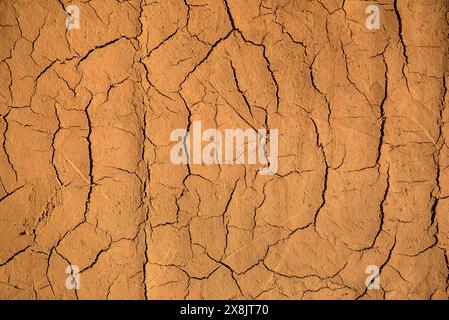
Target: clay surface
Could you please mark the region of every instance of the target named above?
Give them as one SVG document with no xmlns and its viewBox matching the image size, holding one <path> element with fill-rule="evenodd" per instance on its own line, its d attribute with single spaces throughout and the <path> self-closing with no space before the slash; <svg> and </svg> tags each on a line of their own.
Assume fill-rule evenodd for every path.
<svg viewBox="0 0 449 320">
<path fill-rule="evenodd" d="M 449 299 L 449 126 L 449 58 L 449 0 L 397 0 L 373 1 L 339 0 L 58 0 L 0 0 L 0 299 Z M 278 169 L 274 175 L 260 175 L 258 164 L 172 164 L 170 132 L 179 128 L 191 131 L 194 121 L 223 132 L 228 128 L 278 130 Z M 66 28 L 67 10 L 71 4 L 79 7 L 79 28 Z M 367 28 L 368 5 L 378 6 L 380 17 L 380 28 Z M 370 265 L 379 271 L 379 288 L 366 287 Z M 70 287 L 71 268 L 76 267 L 78 289 Z"/>
</svg>

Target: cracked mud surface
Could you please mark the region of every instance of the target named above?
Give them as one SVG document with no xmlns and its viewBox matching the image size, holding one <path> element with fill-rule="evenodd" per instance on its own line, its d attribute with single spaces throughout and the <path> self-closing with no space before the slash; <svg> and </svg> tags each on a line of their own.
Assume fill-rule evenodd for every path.
<svg viewBox="0 0 449 320">
<path fill-rule="evenodd" d="M 0 0 L 0 299 L 423 299 L 448 299 L 449 287 L 449 128 L 448 0 L 387 0 L 383 2 L 340 0 L 169 0 L 165 1 L 133 0 L 49 1 Z M 279 170 L 274 176 L 258 175 L 256 165 L 175 165 L 170 162 L 170 131 L 179 128 L 188 128 L 198 119 L 208 128 L 277 128 L 279 132 Z M 369 31 L 365 26 L 367 4 L 378 4 L 381 16 L 381 29 Z M 65 29 L 66 6 L 75 4 L 81 9 L 80 30 Z M 366 289 L 366 266 L 379 266 L 381 289 Z M 80 267 L 80 290 L 66 289 L 67 265 Z"/>
</svg>

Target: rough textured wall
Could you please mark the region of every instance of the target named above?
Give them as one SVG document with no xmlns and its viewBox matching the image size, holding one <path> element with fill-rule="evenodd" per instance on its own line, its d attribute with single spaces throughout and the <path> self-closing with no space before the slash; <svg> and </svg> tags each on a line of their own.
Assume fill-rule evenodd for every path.
<svg viewBox="0 0 449 320">
<path fill-rule="evenodd" d="M 127 0 L 58 1 L 54 0 L 0 0 L 0 235 L 0 298 L 5 299 L 338 299 L 447 299 L 449 294 L 449 149 L 448 145 L 449 63 L 449 0 L 386 0 L 382 2 L 347 0 Z M 172 164 L 170 132 L 181 127 L 191 132 L 197 120 L 204 128 L 216 128 L 221 132 L 230 128 L 279 130 L 278 171 L 273 175 L 260 175 L 255 164 Z M 379 6 L 380 29 L 367 29 L 365 8 L 371 4 Z M 365 284 L 369 265 L 378 266 L 381 289 L 368 289 Z M 67 6 L 80 7 L 79 29 L 66 29 Z M 78 266 L 79 290 L 68 290 L 66 267 Z"/>
</svg>

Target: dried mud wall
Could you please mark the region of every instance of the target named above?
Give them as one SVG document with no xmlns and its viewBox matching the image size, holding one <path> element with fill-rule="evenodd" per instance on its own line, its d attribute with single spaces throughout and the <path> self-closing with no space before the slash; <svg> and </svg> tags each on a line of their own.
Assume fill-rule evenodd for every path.
<svg viewBox="0 0 449 320">
<path fill-rule="evenodd" d="M 449 150 L 448 146 L 449 62 L 449 0 L 387 0 L 383 2 L 340 0 L 208 0 L 50 1 L 0 0 L 0 255 L 0 299 L 444 299 L 449 297 Z M 279 167 L 274 175 L 258 175 L 259 166 L 251 164 L 173 164 L 170 159 L 171 131 L 181 128 L 191 131 L 196 120 L 205 128 L 277 129 L 279 134 Z M 367 29 L 366 6 L 377 5 L 380 13 L 380 29 Z M 76 5 L 80 10 L 79 29 L 66 29 L 67 6 Z M 367 266 L 378 266 L 380 289 L 370 289 L 365 286 Z M 79 290 L 69 290 L 67 283 L 67 266 L 78 266 Z"/>
</svg>

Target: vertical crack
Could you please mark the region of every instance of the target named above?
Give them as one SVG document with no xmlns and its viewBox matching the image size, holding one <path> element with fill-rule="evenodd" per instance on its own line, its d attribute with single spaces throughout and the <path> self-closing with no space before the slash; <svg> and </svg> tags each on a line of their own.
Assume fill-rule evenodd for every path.
<svg viewBox="0 0 449 320">
<path fill-rule="evenodd" d="M 143 162 L 145 178 L 141 179 L 141 183 L 143 182 L 141 198 L 141 205 L 145 211 L 145 218 L 143 223 L 144 241 L 144 256 L 142 264 L 143 280 L 143 285 L 144 299 L 148 300 L 147 271 L 147 266 L 149 262 L 148 249 L 148 233 L 147 229 L 150 221 L 150 215 L 147 200 L 149 197 L 147 190 L 149 186 L 148 183 L 151 173 L 149 165 L 145 159 L 146 151 L 147 129 L 147 111 L 144 98 L 141 100 L 143 112 L 141 131 L 142 137 L 141 160 Z M 143 23 L 144 1 L 142 0 L 139 2 L 140 10 L 138 20 L 140 24 L 140 29 L 139 34 L 135 37 L 138 41 L 139 48 L 142 52 L 141 44 L 139 40 L 143 33 Z M 141 55 L 138 62 L 143 66 L 143 70 L 145 73 L 145 77 L 139 79 L 142 92 L 148 97 L 147 93 L 142 86 L 143 79 L 146 79 L 149 84 L 151 84 L 147 67 L 143 61 L 143 53 L 140 52 Z"/>
<path fill-rule="evenodd" d="M 3 148 L 7 161 L 14 173 L 16 182 L 18 181 L 18 177 L 17 172 L 12 162 L 11 161 L 9 154 L 7 151 L 6 145 L 7 139 L 7 133 L 9 128 L 9 124 L 7 120 L 7 116 L 8 116 L 11 110 L 9 110 L 3 117 L 3 118 L 5 122 L 5 129 L 3 133 L 3 145 L 2 143 Z"/>
<path fill-rule="evenodd" d="M 408 65 L 409 61 L 409 57 L 407 52 L 407 48 L 405 42 L 403 34 L 403 27 L 402 20 L 397 4 L 397 0 L 394 0 L 393 7 L 397 18 L 398 24 L 398 34 L 399 40 L 402 46 L 402 51 L 405 62 L 403 66 L 402 67 L 402 75 L 403 75 L 406 82 L 407 89 L 408 87 L 409 89 L 408 80 L 408 79 L 405 72 L 405 69 Z"/>
<path fill-rule="evenodd" d="M 252 117 L 253 116 L 252 109 L 251 111 L 251 106 L 246 96 L 245 92 L 241 89 L 237 76 L 236 70 L 233 64 L 231 59 L 229 59 L 231 68 L 233 73 L 234 80 L 238 91 L 242 97 L 248 110 Z"/>
<path fill-rule="evenodd" d="M 61 124 L 57 106 L 55 104 L 55 114 L 57 122 L 57 126 L 58 126 L 56 130 L 53 134 L 51 145 L 52 145 L 52 157 L 51 161 L 54 168 L 56 177 L 60 186 L 64 185 L 63 184 L 58 171 L 55 161 L 55 156 L 56 152 L 55 143 L 56 137 L 59 132 L 61 129 Z"/>
<path fill-rule="evenodd" d="M 87 121 L 88 127 L 88 131 L 86 136 L 86 140 L 88 145 L 89 167 L 89 187 L 86 201 L 85 205 L 84 218 L 84 222 L 86 219 L 90 204 L 91 196 L 93 189 L 94 182 L 93 173 L 93 166 L 92 143 L 91 137 L 92 133 L 92 127 L 91 116 L 89 112 L 89 109 L 93 100 L 93 96 L 91 93 L 91 97 L 85 109 L 85 113 Z"/>
</svg>

